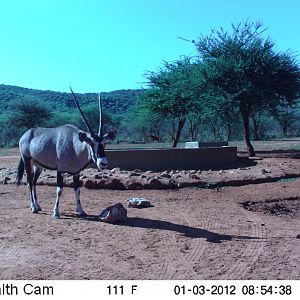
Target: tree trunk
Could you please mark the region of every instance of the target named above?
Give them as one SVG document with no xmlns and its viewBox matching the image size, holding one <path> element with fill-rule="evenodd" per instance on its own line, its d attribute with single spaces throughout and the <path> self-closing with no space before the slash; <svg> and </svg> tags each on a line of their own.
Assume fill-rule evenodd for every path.
<svg viewBox="0 0 300 300">
<path fill-rule="evenodd" d="M 231 124 L 229 122 L 225 125 L 227 125 L 227 141 L 230 141 L 231 140 L 232 132 Z"/>
<path fill-rule="evenodd" d="M 185 118 L 183 119 L 179 119 L 178 126 L 175 137 L 173 141 L 173 143 L 172 147 L 176 147 L 179 141 L 182 129 L 183 129 L 186 119 Z"/>
<path fill-rule="evenodd" d="M 198 140 L 197 139 L 197 131 L 196 124 L 194 124 L 190 123 L 190 128 L 189 128 L 191 140 L 194 141 Z"/>
<path fill-rule="evenodd" d="M 245 113 L 242 113 L 243 124 L 244 128 L 244 137 L 247 148 L 248 154 L 251 158 L 251 156 L 255 156 L 255 152 L 253 147 L 250 141 L 250 136 L 249 119 L 249 114 Z"/>
<path fill-rule="evenodd" d="M 255 117 L 252 117 L 253 127 L 254 140 L 258 140 L 257 141 L 261 139 L 260 136 L 259 132 L 260 120 L 260 115 L 257 120 Z"/>
<path fill-rule="evenodd" d="M 254 135 L 254 140 L 258 141 L 259 139 L 260 141 L 259 130 L 257 123 L 253 121 L 253 127 L 254 133 L 253 131 Z"/>
<path fill-rule="evenodd" d="M 212 130 L 213 132 L 214 140 L 218 139 L 217 138 L 217 130 L 215 125 L 213 124 L 215 123 L 211 123 Z"/>
<path fill-rule="evenodd" d="M 288 136 L 288 126 L 289 128 L 288 122 L 287 120 L 283 120 L 282 129 L 283 130 L 283 134 L 284 138 L 287 138 Z"/>
</svg>

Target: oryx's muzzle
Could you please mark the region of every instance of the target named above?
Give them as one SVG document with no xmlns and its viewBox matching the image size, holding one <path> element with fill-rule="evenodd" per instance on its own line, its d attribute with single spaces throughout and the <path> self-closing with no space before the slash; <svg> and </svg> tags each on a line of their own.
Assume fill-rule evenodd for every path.
<svg viewBox="0 0 300 300">
<path fill-rule="evenodd" d="M 100 157 L 102 158 L 97 158 L 97 159 L 96 163 L 99 170 L 103 169 L 107 167 L 108 162 L 106 157 Z"/>
</svg>

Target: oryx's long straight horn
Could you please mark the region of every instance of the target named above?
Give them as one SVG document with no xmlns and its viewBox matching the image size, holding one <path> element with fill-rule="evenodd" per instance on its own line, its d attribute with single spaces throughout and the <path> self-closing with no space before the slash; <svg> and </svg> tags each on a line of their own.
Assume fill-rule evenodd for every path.
<svg viewBox="0 0 300 300">
<path fill-rule="evenodd" d="M 103 115 L 102 104 L 101 93 L 99 93 L 99 123 L 98 136 L 103 137 Z"/>
<path fill-rule="evenodd" d="M 93 137 L 95 137 L 95 135 L 92 129 L 88 123 L 88 122 L 83 113 L 76 98 L 74 93 L 70 85 L 71 94 L 72 92 L 73 99 L 79 111 L 83 121 L 84 121 L 85 124 L 88 130 Z"/>
</svg>

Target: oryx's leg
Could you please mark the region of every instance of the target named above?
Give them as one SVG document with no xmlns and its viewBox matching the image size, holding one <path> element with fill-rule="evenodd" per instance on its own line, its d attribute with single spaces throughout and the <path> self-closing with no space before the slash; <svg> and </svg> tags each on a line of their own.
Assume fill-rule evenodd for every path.
<svg viewBox="0 0 300 300">
<path fill-rule="evenodd" d="M 79 215 L 80 216 L 85 216 L 87 215 L 82 208 L 80 200 L 80 189 L 79 174 L 77 174 L 73 176 L 74 188 L 76 196 L 76 211 Z"/>
<path fill-rule="evenodd" d="M 34 213 L 38 213 L 38 207 L 36 207 L 34 199 L 33 186 L 33 179 L 32 164 L 31 159 L 29 159 L 24 156 L 23 159 L 27 176 L 27 183 L 29 191 L 29 195 L 31 210 Z"/>
<path fill-rule="evenodd" d="M 55 205 L 53 210 L 53 214 L 52 217 L 56 219 L 60 218 L 59 206 L 60 198 L 62 194 L 63 188 L 63 176 L 61 172 L 57 171 L 57 187 L 56 200 Z"/>
<path fill-rule="evenodd" d="M 36 183 L 41 173 L 42 169 L 41 167 L 34 165 L 33 166 L 33 198 L 35 206 L 38 210 L 39 211 L 41 211 L 42 210 L 39 204 L 37 199 L 36 188 Z"/>
</svg>

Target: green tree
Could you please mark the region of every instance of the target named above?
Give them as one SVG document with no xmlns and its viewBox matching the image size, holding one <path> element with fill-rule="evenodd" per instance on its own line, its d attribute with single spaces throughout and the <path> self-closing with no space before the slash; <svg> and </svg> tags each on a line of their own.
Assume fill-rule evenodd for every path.
<svg viewBox="0 0 300 300">
<path fill-rule="evenodd" d="M 160 115 L 173 118 L 177 123 L 177 127 L 173 142 L 173 147 L 176 147 L 179 141 L 181 133 L 190 112 L 194 111 L 195 112 L 200 110 L 201 104 L 198 91 L 201 85 L 198 77 L 196 81 L 197 69 L 197 65 L 190 62 L 190 59 L 186 58 L 172 63 L 165 62 L 163 67 L 156 72 L 150 72 L 147 76 L 150 88 L 141 95 L 141 99 L 145 106 L 151 111 Z"/>
<path fill-rule="evenodd" d="M 82 130 L 86 130 L 85 124 L 83 123 L 80 115 L 77 109 L 70 109 L 66 112 L 58 111 L 53 112 L 53 117 L 47 122 L 47 126 L 51 127 L 55 127 L 60 126 L 66 124 L 72 124 L 82 129 Z M 90 125 L 96 134 L 98 132 L 99 120 L 99 109 L 97 104 L 91 104 L 81 107 Z M 110 127 L 110 129 L 116 129 L 119 125 L 118 118 L 114 118 L 110 113 L 103 112 L 103 116 L 104 132 L 108 132 Z"/>
<path fill-rule="evenodd" d="M 204 73 L 208 88 L 213 93 L 221 95 L 217 99 L 223 99 L 228 103 L 228 107 L 233 107 L 237 109 L 242 117 L 245 141 L 248 150 L 249 156 L 254 156 L 255 152 L 250 140 L 250 129 L 249 122 L 251 115 L 255 112 L 263 110 L 268 111 L 276 111 L 281 107 L 293 106 L 299 96 L 300 88 L 300 70 L 295 57 L 291 52 L 276 52 L 274 48 L 274 43 L 268 38 L 264 38 L 263 34 L 265 30 L 260 22 L 254 23 L 246 21 L 236 26 L 232 25 L 233 32 L 230 34 L 224 31 L 222 28 L 218 31 L 213 31 L 211 35 L 200 37 L 196 44 L 197 49 L 201 60 L 204 64 L 206 69 Z"/>
<path fill-rule="evenodd" d="M 47 122 L 46 126 L 49 127 L 56 127 L 61 126 L 65 124 L 72 124 L 76 126 L 78 126 L 78 124 L 82 125 L 82 128 L 84 128 L 84 124 L 82 124 L 82 121 L 78 111 L 69 109 L 68 111 L 63 111 L 57 110 L 59 111 L 54 111 L 52 118 Z"/>
<path fill-rule="evenodd" d="M 9 121 L 8 118 L 0 114 L 0 125 L 1 129 L 0 136 L 0 147 L 14 147 L 18 145 L 19 138 L 24 132 L 24 128 L 20 128 L 12 125 Z"/>
<path fill-rule="evenodd" d="M 98 104 L 90 104 L 88 105 L 82 108 L 82 109 L 89 122 L 90 126 L 93 128 L 96 133 L 98 132 L 99 124 L 99 109 Z M 103 120 L 104 132 L 110 131 L 108 130 L 111 129 L 116 129 L 119 125 L 118 119 L 117 118 L 113 118 L 112 114 L 109 113 L 105 111 L 103 111 Z M 81 120 L 78 126 L 83 126 L 82 122 Z"/>
<path fill-rule="evenodd" d="M 296 112 L 296 108 L 294 107 L 291 108 L 287 107 L 287 108 L 273 112 L 273 116 L 275 120 L 276 119 L 280 126 L 282 130 L 283 137 L 285 137 L 285 138 L 291 135 L 291 130 L 294 124 L 296 123 L 297 119 Z"/>
<path fill-rule="evenodd" d="M 132 141 L 137 140 L 141 142 L 149 142 L 151 134 L 156 134 L 160 140 L 161 136 L 161 129 L 164 122 L 164 118 L 158 114 L 157 114 L 143 106 L 143 103 L 139 102 L 130 109 L 125 113 L 123 115 L 122 125 L 120 129 L 122 134 L 123 133 L 127 140 Z"/>
<path fill-rule="evenodd" d="M 8 120 L 11 125 L 15 127 L 30 129 L 38 126 L 42 126 L 51 118 L 53 114 L 52 110 L 43 103 L 33 97 L 28 96 L 22 98 L 19 100 L 15 101 L 7 112 L 8 116 Z"/>
</svg>

